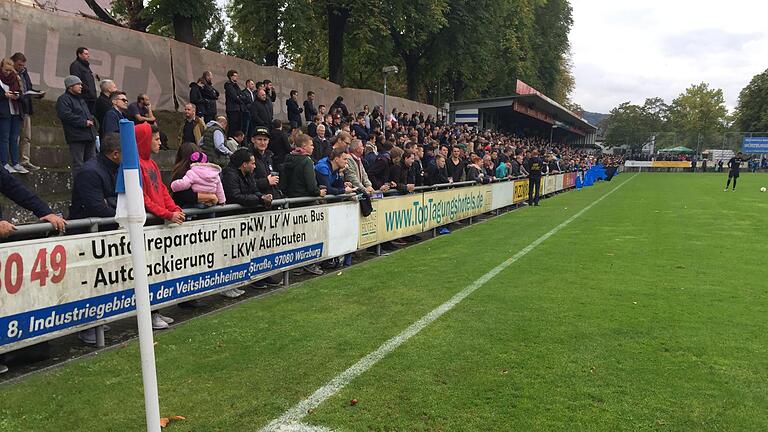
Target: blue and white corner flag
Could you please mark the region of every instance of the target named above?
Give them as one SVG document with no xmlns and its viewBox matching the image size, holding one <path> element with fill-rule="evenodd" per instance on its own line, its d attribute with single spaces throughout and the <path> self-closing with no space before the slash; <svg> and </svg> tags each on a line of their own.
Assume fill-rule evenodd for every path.
<svg viewBox="0 0 768 432">
<path fill-rule="evenodd" d="M 136 303 L 142 373 L 147 426 L 147 432 L 160 432 L 161 427 L 160 422 L 158 390 L 151 318 L 151 303 L 146 262 L 144 227 L 146 216 L 143 193 L 140 182 L 141 178 L 138 152 L 133 122 L 123 119 L 120 123 L 122 161 L 119 169 L 116 187 L 117 199 L 116 219 L 119 224 L 127 229 L 131 245 L 131 258 L 134 271 L 134 288 Z"/>
<path fill-rule="evenodd" d="M 116 187 L 117 198 L 116 221 L 124 228 L 130 223 L 135 223 L 143 225 L 146 221 L 146 214 L 141 186 L 141 174 L 134 125 L 131 120 L 121 119 L 120 124 L 120 131 L 122 160 L 118 172 Z"/>
</svg>

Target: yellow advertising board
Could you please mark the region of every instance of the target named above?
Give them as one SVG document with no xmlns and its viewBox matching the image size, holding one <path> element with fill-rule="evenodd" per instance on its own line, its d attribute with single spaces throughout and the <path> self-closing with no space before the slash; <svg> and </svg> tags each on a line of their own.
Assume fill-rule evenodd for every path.
<svg viewBox="0 0 768 432">
<path fill-rule="evenodd" d="M 417 216 L 418 221 L 426 221 L 425 228 L 430 229 L 491 211 L 492 207 L 492 186 L 487 185 L 463 188 L 429 192 L 424 194 L 423 205 Z"/>
<path fill-rule="evenodd" d="M 423 193 L 391 197 L 372 201 L 373 211 L 367 218 L 361 218 L 360 227 L 359 244 L 361 248 L 423 232 L 423 222 L 419 222 L 420 210 L 423 206 Z"/>
<path fill-rule="evenodd" d="M 513 203 L 519 203 L 528 200 L 529 184 L 529 179 L 523 179 L 521 180 L 514 180 L 514 192 Z"/>
<path fill-rule="evenodd" d="M 652 168 L 691 168 L 691 162 L 689 161 L 652 161 Z"/>
</svg>

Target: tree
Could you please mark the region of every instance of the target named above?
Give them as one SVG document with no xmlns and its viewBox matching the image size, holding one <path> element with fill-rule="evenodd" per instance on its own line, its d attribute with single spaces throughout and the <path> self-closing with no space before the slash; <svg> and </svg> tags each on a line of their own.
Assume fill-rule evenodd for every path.
<svg viewBox="0 0 768 432">
<path fill-rule="evenodd" d="M 143 0 L 113 0 L 111 4 L 111 10 L 113 15 L 122 19 L 130 29 L 143 32 L 147 32 L 147 27 L 152 23 L 152 18 L 147 16 L 143 13 L 144 9 L 144 4 Z"/>
<path fill-rule="evenodd" d="M 735 115 L 735 126 L 740 131 L 764 132 L 768 130 L 768 69 L 763 72 L 753 77 L 749 84 L 740 92 L 739 99 Z"/>
<path fill-rule="evenodd" d="M 145 17 L 152 17 L 152 21 L 148 28 L 151 32 L 162 35 L 171 36 L 180 42 L 201 46 L 209 33 L 217 31 L 219 27 L 223 25 L 215 0 L 203 0 L 192 2 L 185 0 L 150 0 L 146 7 L 141 13 Z"/>
<path fill-rule="evenodd" d="M 286 6 L 285 2 L 277 0 L 231 0 L 226 10 L 230 18 L 232 32 L 227 35 L 225 44 L 229 54 L 249 60 L 261 65 L 278 66 L 279 50 L 281 45 L 279 24 L 282 20 L 281 11 Z"/>
<path fill-rule="evenodd" d="M 395 52 L 402 60 L 405 66 L 407 89 L 407 97 L 414 100 L 418 98 L 421 68 L 426 62 L 425 57 L 431 53 L 437 41 L 438 32 L 447 24 L 446 13 L 448 9 L 448 4 L 446 0 L 389 0 L 383 4 L 384 15 Z"/>
<path fill-rule="evenodd" d="M 728 113 L 725 103 L 722 89 L 711 89 L 707 83 L 701 83 L 688 88 L 673 101 L 669 108 L 669 122 L 671 127 L 679 133 L 685 145 L 702 151 L 702 146 L 717 144 L 728 125 Z"/>
<path fill-rule="evenodd" d="M 655 139 L 657 147 L 666 145 L 675 142 L 675 136 L 664 133 L 667 128 L 667 115 L 668 107 L 662 98 L 647 98 L 642 106 L 636 105 L 626 102 L 611 110 L 610 114 L 603 122 L 602 126 L 605 130 L 605 142 L 610 147 L 614 146 L 629 145 L 632 151 L 637 151 L 648 142 Z"/>
</svg>

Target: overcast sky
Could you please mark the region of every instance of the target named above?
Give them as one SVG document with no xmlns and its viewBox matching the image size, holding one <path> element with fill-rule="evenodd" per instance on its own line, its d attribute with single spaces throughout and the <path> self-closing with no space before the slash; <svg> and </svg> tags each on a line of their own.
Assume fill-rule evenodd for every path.
<svg viewBox="0 0 768 432">
<path fill-rule="evenodd" d="M 719 3 L 720 7 L 715 7 L 709 2 L 689 0 L 572 0 L 574 23 L 570 36 L 576 85 L 571 98 L 588 111 L 605 113 L 622 102 L 629 101 L 640 104 L 648 97 L 663 97 L 668 103 L 692 84 L 706 82 L 712 87 L 723 89 L 726 103 L 730 109 L 736 106 L 739 93 L 755 75 L 768 69 L 768 2 L 757 0 L 732 0 Z"/>
</svg>

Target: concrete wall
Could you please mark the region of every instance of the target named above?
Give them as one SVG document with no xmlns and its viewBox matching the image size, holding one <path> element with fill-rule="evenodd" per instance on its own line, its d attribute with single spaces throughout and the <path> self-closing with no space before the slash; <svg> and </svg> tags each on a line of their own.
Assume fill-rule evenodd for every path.
<svg viewBox="0 0 768 432">
<path fill-rule="evenodd" d="M 74 60 L 76 47 L 88 46 L 91 56 L 91 69 L 102 79 L 112 79 L 133 99 L 139 93 L 147 93 L 158 110 L 176 110 L 188 100 L 190 83 L 198 78 L 205 69 L 214 73 L 214 85 L 221 93 L 220 110 L 223 114 L 223 90 L 227 69 L 238 69 L 243 84 L 247 77 L 259 81 L 270 78 L 279 94 L 274 113 L 277 118 L 287 119 L 285 103 L 291 90 L 298 90 L 302 101 L 307 91 L 312 90 L 316 93 L 316 105 L 323 104 L 329 105 L 341 94 L 350 110 L 357 111 L 366 103 L 371 106 L 382 103 L 383 95 L 373 91 L 341 87 L 324 79 L 279 68 L 260 66 L 248 61 L 204 50 L 166 38 L 111 26 L 91 19 L 63 16 L 5 1 L 0 1 L 0 56 L 8 56 L 17 51 L 24 52 L 28 58 L 28 66 L 33 83 L 38 88 L 48 91 L 46 98 L 54 100 L 63 92 L 63 79 L 68 73 L 69 64 Z M 436 115 L 436 107 L 397 97 L 388 97 L 387 106 L 408 112 L 421 111 Z"/>
</svg>

